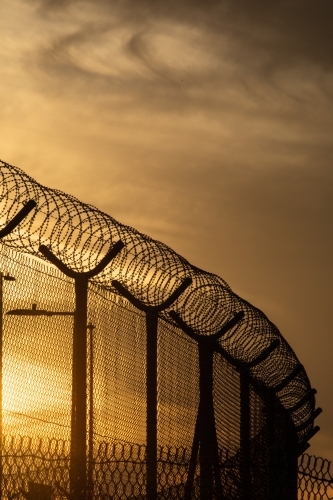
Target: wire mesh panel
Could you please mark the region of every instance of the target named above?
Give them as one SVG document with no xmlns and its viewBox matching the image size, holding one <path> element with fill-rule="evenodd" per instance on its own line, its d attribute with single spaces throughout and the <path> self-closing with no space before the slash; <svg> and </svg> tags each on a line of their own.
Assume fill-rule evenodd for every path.
<svg viewBox="0 0 333 500">
<path fill-rule="evenodd" d="M 69 479 L 70 475 L 69 442 L 60 440 L 13 437 L 4 440 L 2 462 L 4 474 L 2 489 L 4 498 L 28 498 L 34 484 L 49 488 L 49 496 L 53 499 L 68 499 Z M 145 446 L 125 443 L 110 444 L 102 441 L 94 454 L 92 498 L 132 499 L 146 499 L 145 480 L 146 471 L 145 462 Z M 298 500 L 333 500 L 333 480 L 330 468 L 330 462 L 319 457 L 310 456 L 305 454 L 300 457 L 298 472 Z M 170 484 L 164 485 L 157 497 L 165 499 L 185 499 L 185 490 L 181 472 L 187 469 L 186 454 L 183 449 L 168 449 L 164 447 L 163 454 L 158 457 L 168 466 L 167 477 Z M 220 498 L 235 500 L 241 498 L 238 488 L 234 484 L 234 466 L 222 465 L 222 477 L 226 477 L 224 493 Z M 265 495 L 253 496 L 247 498 L 284 499 L 293 498 L 284 493 L 281 497 L 269 496 L 266 491 Z M 267 476 L 267 463 L 260 476 L 264 481 Z M 196 487 L 191 498 L 200 498 Z"/>
<path fill-rule="evenodd" d="M 93 411 L 93 428 L 97 440 L 108 438 L 117 441 L 145 444 L 146 400 L 145 390 L 146 370 L 146 340 L 145 321 L 143 315 L 125 302 L 122 298 L 95 286 L 90 286 L 89 295 L 89 319 L 94 326 L 93 335 L 93 378 L 92 382 L 94 406 Z M 88 374 L 88 386 L 91 382 L 90 375 Z"/>
<path fill-rule="evenodd" d="M 54 498 L 66 498 L 66 493 L 68 490 L 70 465 L 69 456 L 69 442 L 47 438 L 41 438 L 21 437 L 17 436 L 4 439 L 3 443 L 2 454 L 3 480 L 2 481 L 2 496 L 9 499 L 18 498 L 22 499 L 29 498 L 29 494 L 34 485 L 40 485 L 49 488 L 49 493 Z"/>
<path fill-rule="evenodd" d="M 187 478 L 190 455 L 199 401 L 198 384 L 199 370 L 195 343 L 181 331 L 164 322 L 160 322 L 158 334 L 158 396 L 157 415 L 158 427 L 157 431 L 158 453 L 158 465 L 157 469 L 158 481 L 158 494 L 171 498 L 183 498 Z"/>
<path fill-rule="evenodd" d="M 298 500 L 333 500 L 333 476 L 331 466 L 331 462 L 320 457 L 311 456 L 307 454 L 303 454 L 300 458 L 299 462 L 298 477 Z"/>
<path fill-rule="evenodd" d="M 39 309 L 73 311 L 73 286 L 69 279 L 64 279 L 57 270 L 52 269 L 41 261 L 13 252 L 2 245 L 0 255 L 0 264 L 3 271 L 15 277 L 15 281 L 6 283 L 3 288 L 4 319 L 3 324 L 3 434 L 8 435 L 40 436 L 69 439 L 71 400 L 71 381 L 73 316 L 26 316 L 5 314 L 10 310 L 21 308 L 31 309 L 32 304 L 37 304 Z"/>
</svg>

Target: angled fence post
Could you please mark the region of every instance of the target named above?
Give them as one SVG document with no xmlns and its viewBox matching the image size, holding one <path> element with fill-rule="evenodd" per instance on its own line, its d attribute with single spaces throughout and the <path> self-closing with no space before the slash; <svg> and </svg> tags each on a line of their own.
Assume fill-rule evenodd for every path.
<svg viewBox="0 0 333 500">
<path fill-rule="evenodd" d="M 2 463 L 3 429 L 3 280 L 15 281 L 15 278 L 10 276 L 6 276 L 0 271 L 0 441 L 0 500 L 2 497 L 2 475 L 3 470 Z M 0 240 L 11 233 L 36 206 L 36 202 L 33 200 L 29 200 L 17 214 L 7 223 L 5 227 L 0 230 Z"/>
<path fill-rule="evenodd" d="M 0 239 L 4 238 L 6 236 L 11 233 L 36 206 L 36 202 L 33 200 L 29 200 L 28 202 L 24 204 L 23 208 L 9 221 L 5 227 L 0 230 Z"/>
<path fill-rule="evenodd" d="M 158 314 L 172 305 L 191 284 L 192 278 L 185 278 L 181 285 L 172 293 L 170 297 L 161 304 L 157 306 L 148 306 L 137 299 L 119 282 L 115 280 L 111 283 L 120 294 L 126 298 L 138 309 L 146 313 L 147 348 L 147 376 L 146 380 L 147 402 L 147 416 L 146 431 L 147 447 L 146 451 L 147 463 L 147 500 L 156 500 L 157 496 L 157 346 L 158 324 Z"/>
<path fill-rule="evenodd" d="M 90 271 L 81 273 L 74 271 L 69 268 L 62 262 L 45 246 L 41 245 L 39 249 L 44 256 L 61 271 L 66 275 L 74 279 L 75 285 L 75 307 L 74 322 L 73 345 L 73 366 L 72 409 L 71 434 L 71 452 L 70 486 L 72 499 L 77 500 L 85 500 L 87 493 L 87 473 L 86 469 L 87 453 L 87 335 L 87 318 L 88 284 L 89 279 L 100 273 L 120 251 L 125 245 L 119 240 L 102 259 L 96 267 Z"/>
<path fill-rule="evenodd" d="M 234 317 L 229 321 L 215 334 L 207 336 L 197 334 L 190 326 L 185 323 L 175 311 L 171 311 L 170 315 L 173 319 L 184 332 L 196 341 L 198 346 L 199 366 L 199 405 L 196 422 L 189 469 L 185 491 L 185 500 L 191 500 L 193 493 L 193 486 L 198 454 L 199 450 L 200 474 L 200 500 L 214 500 L 212 498 L 223 499 L 223 492 L 219 463 L 218 446 L 214 412 L 213 387 L 213 358 L 216 341 L 220 338 L 232 328 L 242 319 L 244 315 L 243 311 L 236 313 Z M 214 478 L 216 492 L 214 497 Z"/>
</svg>

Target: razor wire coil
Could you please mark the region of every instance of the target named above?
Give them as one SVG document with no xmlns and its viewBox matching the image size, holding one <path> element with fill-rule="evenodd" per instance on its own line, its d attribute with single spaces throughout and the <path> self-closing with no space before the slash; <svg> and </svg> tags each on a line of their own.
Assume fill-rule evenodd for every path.
<svg viewBox="0 0 333 500">
<path fill-rule="evenodd" d="M 141 301 L 152 306 L 159 304 L 187 277 L 192 278 L 192 284 L 175 305 L 176 312 L 200 335 L 214 334 L 236 312 L 242 310 L 245 314 L 244 320 L 219 341 L 222 346 L 235 360 L 247 363 L 255 359 L 276 338 L 281 342 L 268 358 L 251 369 L 251 376 L 260 383 L 271 388 L 278 387 L 299 363 L 295 354 L 276 328 L 261 311 L 236 295 L 221 278 L 192 266 L 184 259 L 164 244 L 154 240 L 130 227 L 121 224 L 111 217 L 92 206 L 82 203 L 72 196 L 42 186 L 16 167 L 0 160 L 0 230 L 28 200 L 34 199 L 38 207 L 30 213 L 18 227 L 3 240 L 5 246 L 21 253 L 36 257 L 33 264 L 37 269 L 42 256 L 38 249 L 41 244 L 48 246 L 67 266 L 78 272 L 85 272 L 97 265 L 101 258 L 116 241 L 122 240 L 125 246 L 112 263 L 91 281 L 95 287 L 116 294 L 111 282 L 115 279 L 126 286 L 131 293 Z M 311 387 L 304 368 L 289 384 L 278 392 L 278 396 L 285 409 L 291 408 L 307 394 Z M 298 433 L 299 443 L 304 442 L 313 428 L 311 417 L 315 408 L 314 395 L 297 411 L 292 414 L 293 423 L 298 426 L 310 419 L 309 426 Z M 173 324 L 166 310 L 159 315 L 166 321 Z M 51 273 L 48 265 L 46 273 Z"/>
</svg>

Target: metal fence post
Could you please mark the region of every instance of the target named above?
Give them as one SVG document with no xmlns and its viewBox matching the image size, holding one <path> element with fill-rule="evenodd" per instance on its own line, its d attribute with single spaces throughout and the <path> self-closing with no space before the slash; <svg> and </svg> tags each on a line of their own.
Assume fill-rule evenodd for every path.
<svg viewBox="0 0 333 500">
<path fill-rule="evenodd" d="M 200 393 L 200 403 L 201 411 L 200 428 L 201 434 L 199 455 L 200 467 L 200 500 L 213 500 L 214 491 L 214 474 L 213 469 L 216 464 L 216 459 L 218 456 L 218 445 L 215 424 L 213 394 L 213 360 L 214 350 L 213 346 L 206 342 L 202 342 L 198 344 L 199 352 L 199 365 L 200 375 L 199 379 Z M 215 479 L 215 481 L 220 483 L 220 473 Z"/>
<path fill-rule="evenodd" d="M 249 370 L 244 367 L 240 373 L 240 405 L 241 409 L 240 420 L 240 465 L 241 487 L 241 498 L 245 500 L 251 497 L 251 456 L 250 437 L 251 415 L 250 392 L 250 375 Z"/>
<path fill-rule="evenodd" d="M 93 392 L 94 388 L 94 378 L 93 373 L 94 367 L 94 363 L 93 348 L 94 350 L 93 333 L 95 327 L 92 323 L 88 323 L 87 327 L 89 331 L 90 356 L 89 363 L 89 424 L 88 437 L 88 498 L 92 499 L 94 490 L 94 485 L 93 476 L 94 470 L 93 457 L 94 459 L 93 450 L 94 444 L 93 440 L 94 424 L 94 396 Z"/>
<path fill-rule="evenodd" d="M 87 351 L 87 324 L 88 280 L 84 278 L 78 277 L 75 280 L 75 293 L 76 299 L 73 344 L 73 359 L 74 385 L 72 393 L 72 405 L 74 422 L 72 422 L 71 451 L 71 459 L 74 466 L 70 469 L 73 474 L 72 478 L 74 490 L 73 491 L 75 500 L 79 498 L 83 500 L 86 496 L 87 487 L 86 474 L 86 463 L 87 455 L 86 450 L 87 446 L 86 442 L 87 430 L 87 365 L 86 361 Z"/>
<path fill-rule="evenodd" d="M 284 449 L 280 446 L 274 446 L 269 449 L 269 479 L 268 496 L 268 500 L 282 500 L 284 491 L 284 470 L 285 466 L 284 459 Z"/>
<path fill-rule="evenodd" d="M 146 314 L 146 323 L 147 337 L 146 341 L 147 357 L 147 378 L 146 382 L 147 400 L 147 433 L 146 437 L 147 441 L 147 499 L 152 500 L 156 498 L 157 490 L 157 345 L 158 323 L 158 313 L 154 311 L 148 311 Z"/>
</svg>

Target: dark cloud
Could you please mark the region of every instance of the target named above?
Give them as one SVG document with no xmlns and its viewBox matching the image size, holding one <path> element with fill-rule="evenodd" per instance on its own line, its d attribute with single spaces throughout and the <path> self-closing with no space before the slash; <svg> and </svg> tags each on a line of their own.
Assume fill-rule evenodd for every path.
<svg viewBox="0 0 333 500">
<path fill-rule="evenodd" d="M 94 0 L 43 0 L 38 3 L 40 12 L 49 19 L 60 22 L 72 20 L 73 27 L 70 33 L 60 33 L 41 46 L 34 60 L 34 67 L 43 71 L 49 81 L 50 87 L 58 88 L 57 93 L 84 88 L 87 96 L 98 88 L 101 93 L 118 92 L 125 96 L 128 103 L 153 109 L 179 110 L 209 108 L 220 112 L 241 103 L 245 96 L 263 111 L 266 106 L 276 107 L 276 102 L 284 103 L 278 112 L 289 113 L 288 106 L 292 103 L 292 109 L 315 98 L 320 94 L 326 94 L 330 100 L 333 90 L 331 82 L 326 76 L 331 74 L 333 59 L 333 2 L 326 0 L 313 1 L 309 0 L 280 0 L 274 3 L 263 0 L 246 1 L 212 0 L 207 2 L 188 0 L 166 2 L 161 0 L 124 1 Z M 166 26 L 169 32 L 164 42 L 174 60 L 160 52 L 158 37 Z M 171 42 L 173 38 L 193 49 L 192 59 L 201 64 L 200 70 L 188 63 L 185 47 Z M 127 70 L 117 69 L 117 56 L 127 63 Z M 120 28 L 127 33 L 118 43 L 117 39 Z M 176 61 L 183 53 L 183 61 Z M 117 44 L 117 55 L 112 47 Z M 180 25 L 184 30 L 177 32 Z M 94 51 L 94 57 L 88 57 Z"/>
<path fill-rule="evenodd" d="M 109 0 L 44 0 L 39 3 L 43 12 L 53 12 L 77 4 L 89 4 L 94 5 L 96 9 L 102 9 L 110 15 L 117 14 L 122 21 L 142 24 L 146 24 L 158 19 L 165 19 L 190 23 L 217 32 L 233 31 L 233 36 L 247 42 L 252 47 L 257 50 L 260 58 L 260 51 L 264 50 L 270 55 L 271 61 L 275 58 L 276 62 L 290 64 L 300 59 L 310 60 L 328 69 L 332 69 L 333 59 L 333 45 L 332 41 L 333 25 L 333 2 L 326 0 L 281 0 L 277 1 L 255 0 L 249 2 L 245 0 L 234 1 L 230 0 L 209 0 L 204 2 L 191 0 L 173 1 L 166 2 L 162 0 L 143 0 L 139 2 L 134 0 L 109 2 Z"/>
<path fill-rule="evenodd" d="M 262 0 L 256 0 L 252 2 L 241 1 L 239 2 L 229 2 L 229 9 L 228 16 L 230 21 L 244 31 L 250 33 L 257 44 L 264 47 L 274 55 L 287 62 L 294 62 L 300 58 L 309 60 L 322 65 L 328 69 L 332 68 L 333 60 L 333 45 L 332 41 L 333 25 L 333 3 L 326 0 L 321 0 L 314 2 L 310 0 L 301 1 L 281 0 L 277 2 L 266 2 Z"/>
</svg>

